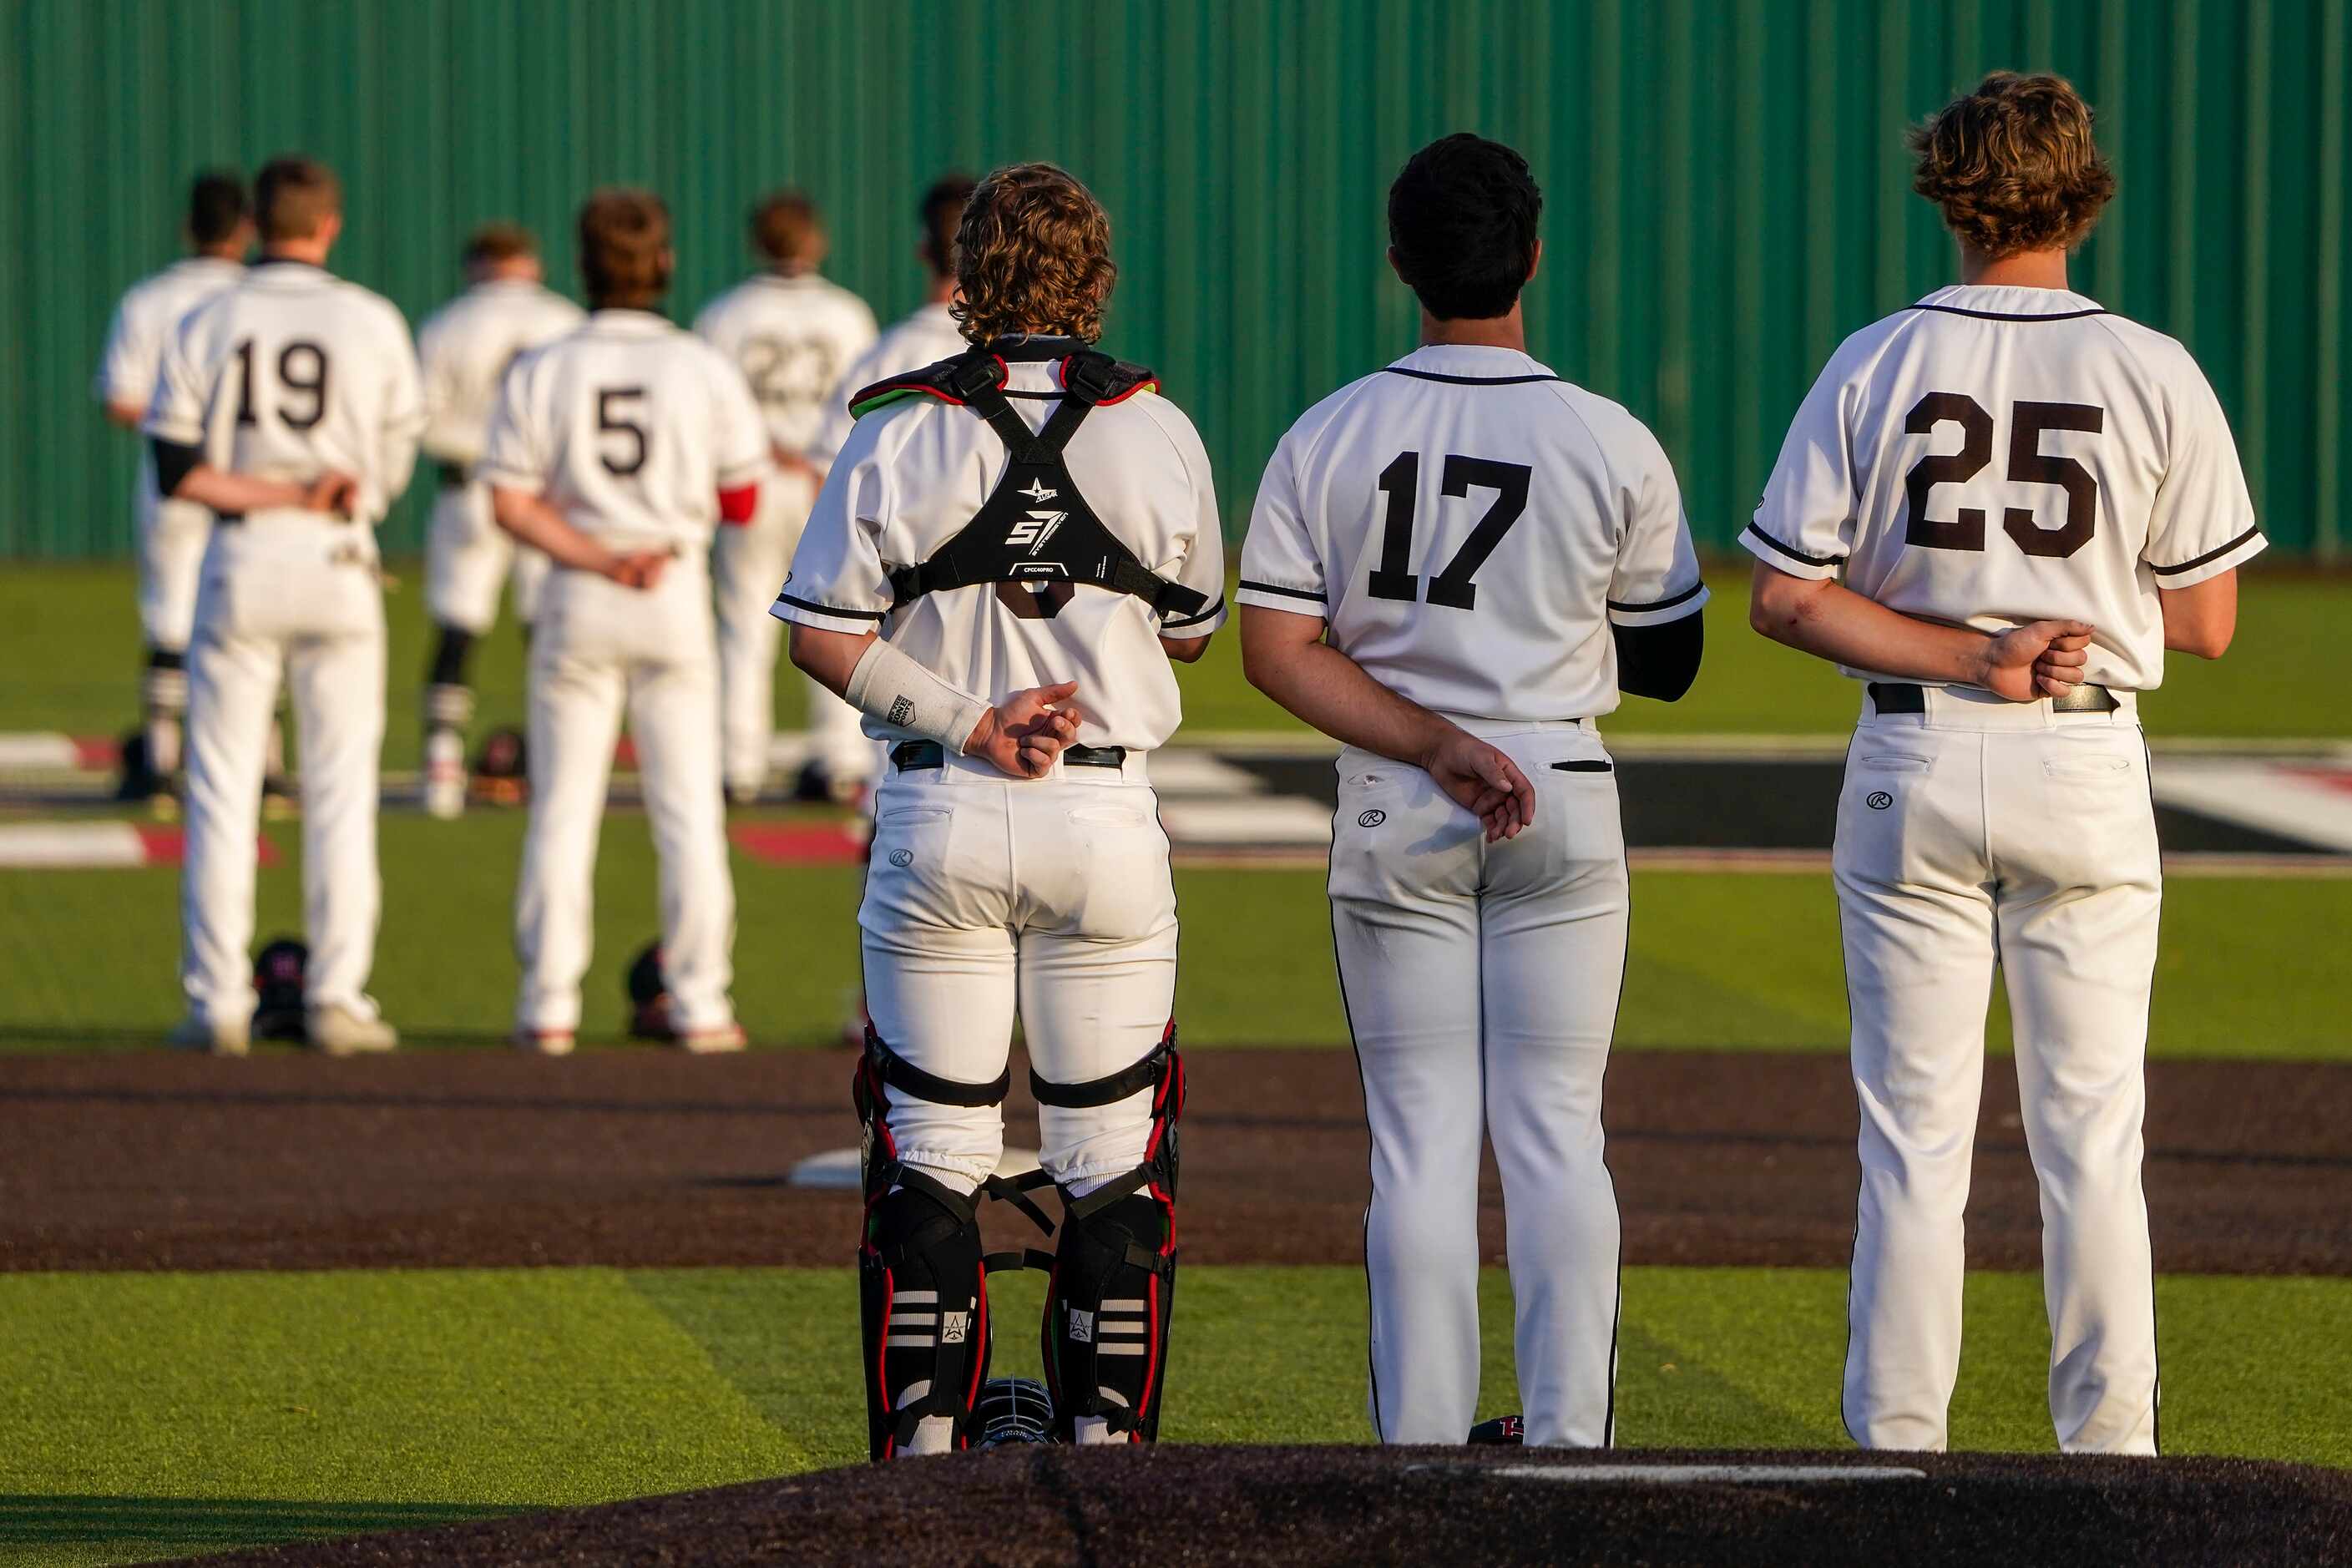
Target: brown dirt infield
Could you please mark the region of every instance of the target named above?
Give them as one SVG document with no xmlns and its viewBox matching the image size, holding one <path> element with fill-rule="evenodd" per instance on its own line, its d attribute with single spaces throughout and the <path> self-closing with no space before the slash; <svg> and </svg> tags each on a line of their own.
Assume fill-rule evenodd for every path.
<svg viewBox="0 0 2352 1568">
<path fill-rule="evenodd" d="M 350 1062 L 270 1052 L 242 1061 L 161 1055 L 0 1057 L 0 1269 L 173 1269 L 568 1265 L 841 1265 L 852 1255 L 854 1196 L 789 1188 L 782 1176 L 801 1155 L 855 1143 L 846 1054 L 766 1053 L 703 1060 L 646 1048 L 539 1061 L 494 1051 L 443 1049 Z M 1630 1264 L 1845 1265 L 1854 1191 L 1853 1093 L 1838 1055 L 1625 1052 L 1610 1068 L 1607 1118 Z M 2151 1066 L 2148 1181 L 2159 1268 L 2173 1271 L 2352 1273 L 2352 1074 L 2324 1065 L 2159 1062 Z M 1360 1089 L 1347 1051 L 1192 1051 L 1180 1226 L 1189 1263 L 1357 1263 L 1368 1179 Z M 2039 1264 L 2039 1215 L 2006 1061 L 1988 1070 L 1968 1243 L 1975 1265 L 2028 1268 Z M 1480 1222 L 1486 1257 L 1502 1258 L 1501 1201 L 1489 1169 Z M 992 1245 L 1034 1239 L 1016 1215 L 990 1217 Z M 1009 1136 L 1034 1142 L 1034 1109 L 1016 1088 Z"/>
<path fill-rule="evenodd" d="M 234 1564 L 405 1565 L 834 1563 L 920 1568 L 932 1564 L 1282 1563 L 1295 1568 L 1372 1563 L 2063 1563 L 2074 1568 L 2158 1563 L 2342 1563 L 2352 1552 L 2352 1474 L 2241 1460 L 2139 1460 L 1974 1456 L 1563 1454 L 1511 1450 L 1164 1447 L 1137 1450 L 1024 1449 L 828 1472 L 604 1507 L 205 1558 L 206 1568 Z M 1925 1479 L 1754 1486 L 1559 1481 L 1498 1475 L 1508 1466 L 1572 1470 L 1596 1464 L 1745 1461 L 1916 1468 Z"/>
</svg>

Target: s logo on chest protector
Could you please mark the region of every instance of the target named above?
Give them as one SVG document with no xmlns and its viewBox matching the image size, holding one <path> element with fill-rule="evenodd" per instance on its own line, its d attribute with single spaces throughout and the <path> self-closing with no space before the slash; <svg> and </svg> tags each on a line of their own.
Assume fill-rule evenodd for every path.
<svg viewBox="0 0 2352 1568">
<path fill-rule="evenodd" d="M 1026 546 L 1028 555 L 1035 557 L 1069 515 L 1066 511 L 1031 509 L 1020 519 L 1012 523 L 1007 533 L 1007 545 L 1017 548 Z"/>
</svg>

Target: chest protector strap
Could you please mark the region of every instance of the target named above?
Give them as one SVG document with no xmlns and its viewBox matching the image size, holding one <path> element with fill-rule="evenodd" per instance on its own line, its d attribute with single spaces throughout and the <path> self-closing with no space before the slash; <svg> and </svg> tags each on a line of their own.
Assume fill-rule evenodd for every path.
<svg viewBox="0 0 2352 1568">
<path fill-rule="evenodd" d="M 1093 410 L 1157 385 L 1150 371 L 1087 349 L 1073 353 L 1059 364 L 1064 395 L 1042 428 L 1033 432 L 1004 394 L 1009 373 L 1003 358 L 983 347 L 866 388 L 851 399 L 852 413 L 862 414 L 908 396 L 929 395 L 967 409 L 985 421 L 1007 447 L 1008 462 L 996 485 L 969 523 L 922 562 L 895 568 L 889 575 L 898 606 L 927 595 L 975 585 L 1018 583 L 1041 592 L 1057 584 L 1093 585 L 1136 596 L 1162 616 L 1196 614 L 1208 605 L 1207 595 L 1155 574 L 1101 519 L 1076 487 L 1063 456 L 1068 441 Z"/>
</svg>

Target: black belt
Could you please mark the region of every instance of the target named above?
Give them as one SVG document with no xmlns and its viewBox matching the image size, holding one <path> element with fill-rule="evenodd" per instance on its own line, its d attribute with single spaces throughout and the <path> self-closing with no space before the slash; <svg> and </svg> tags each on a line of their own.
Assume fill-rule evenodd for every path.
<svg viewBox="0 0 2352 1568">
<path fill-rule="evenodd" d="M 943 768 L 945 752 L 939 742 L 904 742 L 894 748 L 889 756 L 894 766 L 901 773 Z M 1126 749 L 1118 746 L 1095 747 L 1072 745 L 1065 748 L 1059 756 L 1066 766 L 1121 769 L 1128 756 Z"/>
<path fill-rule="evenodd" d="M 1883 715 L 1924 714 L 1927 710 L 1926 688 L 1915 683 L 1869 682 L 1866 689 L 1876 712 Z M 2053 711 L 2067 713 L 2105 713 L 2116 711 L 2122 704 L 2109 689 L 2101 685 L 2084 683 L 2070 689 L 2065 695 L 2047 700 Z"/>
<path fill-rule="evenodd" d="M 468 481 L 468 470 L 466 465 L 449 462 L 443 462 L 438 465 L 440 484 L 444 488 L 451 489 L 463 488 Z"/>
</svg>

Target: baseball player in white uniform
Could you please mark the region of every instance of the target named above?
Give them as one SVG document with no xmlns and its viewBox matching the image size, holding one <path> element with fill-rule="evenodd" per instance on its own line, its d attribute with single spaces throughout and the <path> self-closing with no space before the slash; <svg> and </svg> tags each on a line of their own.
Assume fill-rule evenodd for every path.
<svg viewBox="0 0 2352 1568">
<path fill-rule="evenodd" d="M 190 254 L 129 289 L 113 315 L 95 383 L 95 394 L 109 418 L 125 429 L 139 430 L 153 400 L 165 345 L 191 310 L 242 279 L 254 230 L 244 181 L 233 172 L 200 174 L 191 187 L 184 232 Z M 130 781 L 132 790 L 151 795 L 160 812 L 174 810 L 187 693 L 185 655 L 193 629 L 199 571 L 212 526 L 212 513 L 196 502 L 165 498 L 160 491 L 152 455 L 143 449 L 132 493 L 138 540 L 140 618 L 146 647 L 142 689 L 146 776 Z"/>
<path fill-rule="evenodd" d="M 846 366 L 875 342 L 874 313 L 856 295 L 819 275 L 828 241 L 821 214 L 809 196 L 789 189 L 765 197 L 750 217 L 750 237 L 764 268 L 704 307 L 693 330 L 740 368 L 762 410 L 778 473 L 763 489 L 760 512 L 746 528 L 727 530 L 713 552 L 718 595 L 724 772 L 728 795 L 742 805 L 758 800 L 768 774 L 773 730 L 773 685 L 782 626 L 768 612 L 823 476 L 803 455 L 817 429 L 823 405 Z M 835 695 L 810 683 L 811 728 L 852 729 L 856 716 Z"/>
<path fill-rule="evenodd" d="M 929 278 L 924 303 L 887 329 L 851 363 L 823 404 L 804 457 L 821 478 L 850 435 L 854 418 L 849 409 L 859 391 L 890 377 L 951 357 L 968 347 L 950 308 L 956 287 L 951 252 L 961 213 L 976 182 L 967 174 L 949 173 L 927 188 L 917 209 L 921 232 L 917 251 Z M 861 715 L 812 681 L 807 726 L 811 754 L 794 791 L 803 799 L 854 800 L 871 789 L 880 751 L 864 733 Z"/>
<path fill-rule="evenodd" d="M 255 188 L 264 255 L 246 278 L 185 320 L 167 351 L 147 426 L 163 493 L 204 504 L 219 515 L 205 556 L 191 652 L 182 978 L 189 1012 L 173 1042 L 228 1053 L 245 1049 L 255 1000 L 251 962 L 256 826 L 280 672 L 290 681 L 299 726 L 304 811 L 307 1029 L 311 1045 L 331 1053 L 390 1049 L 396 1037 L 364 994 L 380 910 L 376 823 L 385 696 L 385 629 L 373 527 L 409 482 L 424 418 L 419 374 L 404 317 L 386 300 L 323 269 L 341 227 L 341 187 L 331 171 L 309 158 L 283 157 L 262 168 Z"/>
<path fill-rule="evenodd" d="M 470 236 L 462 258 L 470 286 L 425 321 L 417 338 L 428 417 L 423 449 L 439 466 L 439 484 L 426 540 L 426 606 L 438 632 L 425 695 L 425 805 L 429 815 L 445 819 L 461 815 L 466 798 L 466 732 L 474 717 L 475 697 L 467 674 L 472 646 L 495 622 L 500 591 L 511 576 L 517 619 L 529 627 L 549 568 L 545 556 L 527 546 L 518 547 L 491 517 L 488 486 L 470 472 L 481 455 L 488 416 L 504 374 L 519 354 L 572 331 L 583 318 L 578 305 L 546 288 L 535 237 L 519 226 L 496 222 Z"/>
<path fill-rule="evenodd" d="M 998 1177 L 1012 1026 L 1023 1020 L 1040 1111 L 1042 1172 L 1065 1202 L 1043 1340 L 1063 1440 L 1140 1443 L 1157 1433 L 1175 1266 L 1176 1121 L 1183 1093 L 1171 1015 L 1178 934 L 1173 889 L 1147 763 L 1181 718 L 1171 659 L 1196 658 L 1224 616 L 1220 529 L 1205 453 L 1189 420 L 1157 394 L 1149 372 L 1091 350 L 1113 279 L 1107 216 L 1084 186 L 1051 164 L 1002 168 L 979 184 L 962 216 L 957 247 L 966 352 L 865 392 L 773 612 L 792 625 L 793 659 L 864 712 L 868 734 L 889 747 L 860 926 L 871 1019 L 856 1096 L 866 1124 L 867 1209 L 859 1259 L 871 1453 L 876 1459 L 967 1447 L 990 1343 L 985 1271 L 975 1202 L 1009 1190 Z"/>
<path fill-rule="evenodd" d="M 505 378 L 479 464 L 499 523 L 555 563 L 541 595 L 530 648 L 530 817 L 517 908 L 517 944 L 523 969 L 514 1037 L 519 1047 L 554 1055 L 571 1051 L 581 1016 L 581 982 L 592 956 L 593 864 L 615 744 L 626 709 L 659 864 L 662 963 L 677 1044 L 691 1051 L 739 1050 L 744 1042 L 730 994 L 735 907 L 719 776 L 718 684 L 708 561 L 715 527 L 750 521 L 771 462 L 762 420 L 740 375 L 721 354 L 656 313 L 675 269 L 668 211 L 650 192 L 612 189 L 593 196 L 580 214 L 579 258 L 593 313 L 578 331 L 521 358 Z"/>
<path fill-rule="evenodd" d="M 1600 1100 L 1627 946 L 1628 880 L 1612 761 L 1594 723 L 1627 691 L 1673 700 L 1696 676 L 1706 596 L 1674 474 L 1654 437 L 1625 409 L 1561 378 L 1527 354 L 1519 293 L 1538 263 L 1541 196 L 1524 160 L 1504 145 L 1462 133 L 1433 142 L 1409 160 L 1389 193 L 1391 261 L 1422 302 L 1423 347 L 1322 400 L 1290 428 L 1267 467 L 1244 546 L 1239 595 L 1248 678 L 1283 706 L 1343 742 L 1329 881 L 1338 963 L 1370 1125 L 1372 1192 L 1366 1222 L 1371 1418 L 1385 1443 L 1459 1443 L 1470 1433 L 1479 1386 L 1477 1189 L 1482 1136 L 1491 1138 L 1504 1188 L 1526 1442 L 1600 1447 L 1612 1440 L 1620 1221 L 1604 1155 Z"/>
<path fill-rule="evenodd" d="M 2263 548 L 2227 424 L 2208 384 L 2181 345 L 2067 289 L 2066 262 L 2115 187 L 2092 140 L 2091 111 L 2062 79 L 1996 73 L 1914 134 L 1917 192 L 1938 203 L 1958 242 L 1961 280 L 1849 337 L 1800 408 L 1744 543 L 1758 557 L 1752 619 L 1764 634 L 1831 660 L 1865 687 L 1838 814 L 1834 861 L 1851 1005 L 1861 1169 L 1843 1407 L 1847 1430 L 1865 1447 L 1941 1449 L 1960 1353 L 1964 1210 L 1981 1082 L 1984 1020 L 1996 964 L 2009 991 L 2026 1137 L 2041 1185 L 2053 1425 L 2064 1450 L 2153 1454 L 2158 1445 L 2158 1380 L 2148 1227 L 2141 1184 L 2144 1054 L 2162 879 L 2136 698 L 2160 682 L 2167 648 L 2218 658 L 2234 630 L 2235 567 Z"/>
</svg>

